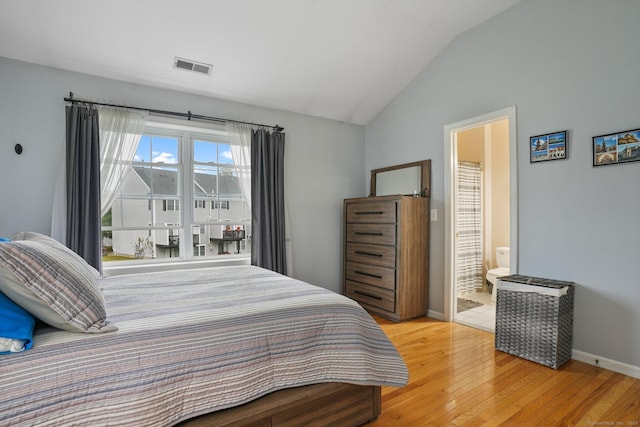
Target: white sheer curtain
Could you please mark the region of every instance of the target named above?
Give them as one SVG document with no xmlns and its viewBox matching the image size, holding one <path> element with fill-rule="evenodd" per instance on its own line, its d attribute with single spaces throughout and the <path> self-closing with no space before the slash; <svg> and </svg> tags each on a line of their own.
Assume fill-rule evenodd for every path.
<svg viewBox="0 0 640 427">
<path fill-rule="evenodd" d="M 133 110 L 114 107 L 99 107 L 100 148 L 100 170 L 101 192 L 101 215 L 105 214 L 111 207 L 122 185 L 124 178 L 132 163 L 140 140 L 144 130 L 148 115 L 148 111 Z"/>
<path fill-rule="evenodd" d="M 66 192 L 66 158 L 65 154 L 66 146 L 63 146 L 59 160 L 60 170 L 59 168 L 54 191 L 51 224 L 51 237 L 64 244 L 66 244 L 66 232 L 67 228 L 66 221 L 66 205 L 67 201 Z"/>
<path fill-rule="evenodd" d="M 231 151 L 234 163 L 235 171 L 238 177 L 241 190 L 244 197 L 248 204 L 249 212 L 251 209 L 251 137 L 252 126 L 246 124 L 231 122 L 227 122 L 226 127 L 229 138 Z"/>
</svg>

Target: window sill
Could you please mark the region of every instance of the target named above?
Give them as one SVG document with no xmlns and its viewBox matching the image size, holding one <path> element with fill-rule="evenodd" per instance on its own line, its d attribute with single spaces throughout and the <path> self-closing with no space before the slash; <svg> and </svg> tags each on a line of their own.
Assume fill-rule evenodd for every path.
<svg viewBox="0 0 640 427">
<path fill-rule="evenodd" d="M 218 258 L 211 258 L 203 260 L 185 260 L 168 262 L 162 261 L 139 262 L 114 265 L 103 266 L 103 277 L 112 276 L 166 271 L 177 270 L 183 270 L 201 268 L 246 265 L 250 265 L 250 256 L 241 256 Z"/>
</svg>

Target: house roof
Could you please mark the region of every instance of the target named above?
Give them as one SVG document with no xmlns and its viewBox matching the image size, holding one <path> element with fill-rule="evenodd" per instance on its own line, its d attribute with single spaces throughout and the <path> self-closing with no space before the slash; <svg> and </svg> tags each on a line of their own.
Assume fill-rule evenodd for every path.
<svg viewBox="0 0 640 427">
<path fill-rule="evenodd" d="M 194 173 L 194 181 L 193 192 L 196 197 L 209 197 L 213 195 L 226 196 L 236 196 L 241 194 L 241 190 L 237 176 L 229 175 L 228 174 L 218 175 L 199 173 Z M 179 183 L 178 173 L 175 169 L 153 168 L 138 166 L 133 166 L 133 170 L 153 193 L 159 195 L 177 195 Z"/>
</svg>

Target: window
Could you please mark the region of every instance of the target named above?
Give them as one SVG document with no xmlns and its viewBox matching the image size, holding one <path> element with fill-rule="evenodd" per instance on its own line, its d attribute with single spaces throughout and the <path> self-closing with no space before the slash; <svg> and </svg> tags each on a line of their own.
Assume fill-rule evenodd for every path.
<svg viewBox="0 0 640 427">
<path fill-rule="evenodd" d="M 229 206 L 229 201 L 218 200 L 214 200 L 213 202 L 212 200 L 212 209 L 224 209 L 228 210 L 230 205 Z"/>
<path fill-rule="evenodd" d="M 171 199 L 167 200 L 163 200 L 163 210 L 166 211 L 178 211 L 179 209 L 179 200 L 174 200 Z"/>
<path fill-rule="evenodd" d="M 104 261 L 138 261 L 142 259 L 189 259 L 193 258 L 229 256 L 229 254 L 250 255 L 250 221 L 251 215 L 246 195 L 242 191 L 239 175 L 250 173 L 250 165 L 239 166 L 234 163 L 233 149 L 223 128 L 195 127 L 167 120 L 148 122 L 137 149 L 133 164 L 124 178 L 118 195 L 109 212 L 102 219 Z M 224 230 L 242 230 L 243 240 L 230 240 Z"/>
</svg>

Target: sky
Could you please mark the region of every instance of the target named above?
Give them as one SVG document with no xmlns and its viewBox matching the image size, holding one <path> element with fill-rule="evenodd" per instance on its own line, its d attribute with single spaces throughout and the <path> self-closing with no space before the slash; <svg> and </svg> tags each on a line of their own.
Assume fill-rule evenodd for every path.
<svg viewBox="0 0 640 427">
<path fill-rule="evenodd" d="M 173 164 L 178 163 L 179 159 L 178 153 L 179 149 L 178 138 L 167 136 L 157 136 L 143 135 L 138 146 L 134 159 L 135 161 Z M 196 161 L 204 163 L 210 163 L 233 164 L 233 160 L 229 144 L 220 144 L 199 140 L 194 140 L 194 157 Z"/>
</svg>

